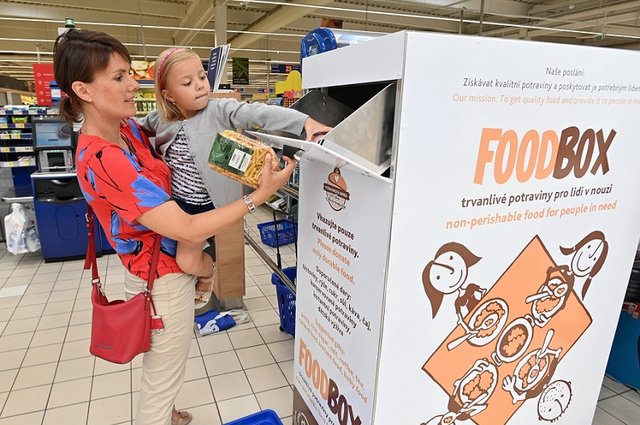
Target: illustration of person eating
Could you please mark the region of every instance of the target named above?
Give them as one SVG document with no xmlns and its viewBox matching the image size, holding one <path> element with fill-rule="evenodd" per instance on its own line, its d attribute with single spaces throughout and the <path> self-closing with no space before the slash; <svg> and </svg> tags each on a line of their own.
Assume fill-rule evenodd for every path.
<svg viewBox="0 0 640 425">
<path fill-rule="evenodd" d="M 432 310 L 432 319 L 436 316 L 440 308 L 445 294 L 459 293 L 454 303 L 459 324 L 469 332 L 468 326 L 462 318 L 475 308 L 486 292 L 486 289 L 482 288 L 478 284 L 470 283 L 465 285 L 468 275 L 469 268 L 476 264 L 481 258 L 474 254 L 462 244 L 455 242 L 450 242 L 441 246 L 436 253 L 435 258 L 426 265 L 422 274 L 422 279 L 425 292 L 431 304 Z"/>
<path fill-rule="evenodd" d="M 513 404 L 535 398 L 540 395 L 550 382 L 554 374 L 559 361 L 559 357 L 562 350 L 561 346 L 555 349 L 550 348 L 550 344 L 554 334 L 554 330 L 550 329 L 547 333 L 541 347 L 532 351 L 523 357 L 515 368 L 513 375 L 509 375 L 503 378 L 502 388 L 511 394 Z"/>
<path fill-rule="evenodd" d="M 605 235 L 600 231 L 593 231 L 586 236 L 577 244 L 570 248 L 560 247 L 561 253 L 567 256 L 572 255 L 569 272 L 576 277 L 585 278 L 582 288 L 581 295 L 584 301 L 592 280 L 602 267 L 606 259 L 608 252 L 608 244 L 605 239 Z"/>
<path fill-rule="evenodd" d="M 467 420 L 481 412 L 487 408 L 487 403 L 497 386 L 498 376 L 497 368 L 485 358 L 481 359 L 477 359 L 472 366 L 463 377 L 455 381 L 453 393 L 450 397 L 447 408 L 448 412 L 444 414 L 435 416 L 428 421 L 419 425 L 454 425 L 458 420 L 463 421 Z"/>
<path fill-rule="evenodd" d="M 553 317 L 566 306 L 569 295 L 573 290 L 574 282 L 574 276 L 571 272 L 569 267 L 565 265 L 549 267 L 547 271 L 547 276 L 545 281 L 535 294 L 528 296 L 524 302 L 532 304 L 532 316 L 535 324 L 540 327 L 545 327 Z"/>
</svg>

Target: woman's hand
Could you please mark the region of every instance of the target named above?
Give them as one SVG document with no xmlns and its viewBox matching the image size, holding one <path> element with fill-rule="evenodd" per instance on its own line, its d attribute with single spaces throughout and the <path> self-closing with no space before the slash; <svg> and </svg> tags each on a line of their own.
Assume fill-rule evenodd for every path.
<svg viewBox="0 0 640 425">
<path fill-rule="evenodd" d="M 332 127 L 327 126 L 315 120 L 308 116 L 304 124 L 304 128 L 306 133 L 306 140 L 316 142 L 320 138 L 332 130 Z"/>
<path fill-rule="evenodd" d="M 272 165 L 271 169 L 274 171 L 278 171 L 280 169 L 279 165 L 279 161 L 273 161 L 272 159 Z M 271 158 L 277 158 L 277 154 L 275 152 L 272 147 L 269 147 L 267 146 L 268 151 L 271 156 Z"/>
<path fill-rule="evenodd" d="M 272 159 L 276 157 L 268 154 L 265 159 L 259 184 L 259 187 L 251 194 L 251 198 L 256 205 L 264 203 L 274 193 L 285 184 L 287 183 L 296 165 L 297 162 L 285 156 L 282 157 L 285 162 L 285 167 L 281 170 L 277 162 L 274 164 Z"/>
</svg>

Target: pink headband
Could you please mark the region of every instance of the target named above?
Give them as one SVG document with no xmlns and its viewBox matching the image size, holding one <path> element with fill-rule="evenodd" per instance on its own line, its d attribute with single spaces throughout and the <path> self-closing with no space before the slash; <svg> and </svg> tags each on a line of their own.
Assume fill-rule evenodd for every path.
<svg viewBox="0 0 640 425">
<path fill-rule="evenodd" d="M 162 57 L 160 58 L 158 67 L 157 68 L 157 84 L 161 84 L 161 74 L 163 70 L 165 64 L 167 60 L 171 55 L 177 51 L 181 50 L 180 48 L 176 47 L 169 49 L 166 54 Z"/>
</svg>

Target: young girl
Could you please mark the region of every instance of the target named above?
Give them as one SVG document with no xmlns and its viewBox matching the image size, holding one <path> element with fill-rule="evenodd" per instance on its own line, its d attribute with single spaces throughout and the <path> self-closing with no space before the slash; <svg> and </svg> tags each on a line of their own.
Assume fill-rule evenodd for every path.
<svg viewBox="0 0 640 425">
<path fill-rule="evenodd" d="M 172 192 L 175 200 L 186 213 L 194 214 L 223 206 L 239 198 L 242 193 L 241 185 L 209 168 L 207 162 L 213 139 L 218 132 L 228 129 L 252 129 L 281 130 L 300 135 L 304 129 L 308 138 L 319 132 L 326 132 L 331 129 L 297 111 L 277 106 L 270 106 L 258 103 L 249 104 L 231 99 L 209 99 L 211 87 L 199 56 L 187 48 L 170 48 L 160 54 L 156 63 L 155 91 L 158 108 L 139 121 L 145 132 L 150 136 L 156 136 L 155 144 L 172 172 Z M 199 267 L 202 246 L 179 244 L 177 255 L 180 265 L 185 272 Z M 212 279 L 199 279 L 196 288 L 196 302 L 204 303 L 208 301 L 212 288 Z"/>
</svg>

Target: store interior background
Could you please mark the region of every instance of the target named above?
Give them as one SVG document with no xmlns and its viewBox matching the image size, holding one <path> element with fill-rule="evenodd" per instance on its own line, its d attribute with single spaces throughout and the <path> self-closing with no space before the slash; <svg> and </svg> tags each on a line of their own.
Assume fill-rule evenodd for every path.
<svg viewBox="0 0 640 425">
<path fill-rule="evenodd" d="M 0 0 L 0 105 L 19 103 L 20 94 L 34 94 L 32 63 L 51 63 L 53 43 L 68 17 L 73 19 L 76 27 L 107 32 L 122 41 L 130 51 L 133 59 L 153 61 L 162 50 L 172 46 L 184 46 L 194 49 L 203 60 L 207 59 L 210 49 L 219 44 L 231 43 L 230 57 L 248 58 L 250 66 L 250 84 L 231 88 L 243 88 L 243 98 L 248 99 L 255 93 L 267 91 L 287 75 L 271 73 L 271 63 L 296 64 L 300 62 L 300 41 L 309 31 L 322 25 L 340 27 L 346 30 L 391 33 L 407 29 L 412 30 L 529 40 L 634 50 L 640 50 L 640 1 L 566 0 L 549 1 L 487 0 L 458 1 L 448 0 L 389 0 L 385 1 L 279 0 L 239 1 L 235 0 L 27 0 Z M 624 417 L 637 418 L 640 411 L 640 396 L 606 377 L 600 400 L 624 396 L 637 405 L 636 410 L 623 413 Z M 0 193 L 6 192 L 13 185 L 10 169 L 0 167 Z M 621 424 L 598 409 L 595 424 Z M 10 206 L 0 202 L 0 216 L 5 217 Z M 231 59 L 227 64 L 227 81 L 231 81 Z M 380 60 L 385 61 L 384 52 L 380 52 Z"/>
<path fill-rule="evenodd" d="M 448 0 L 349 0 L 343 1 L 321 0 L 263 0 L 249 1 L 227 0 L 80 0 L 1 0 L 0 8 L 0 105 L 16 103 L 21 93 L 33 93 L 33 63 L 51 63 L 53 43 L 68 17 L 73 19 L 76 27 L 107 32 L 121 40 L 131 52 L 133 59 L 153 61 L 163 49 L 173 46 L 192 47 L 205 61 L 212 46 L 231 43 L 230 57 L 248 58 L 250 66 L 250 84 L 242 87 L 245 100 L 254 93 L 266 91 L 287 75 L 270 73 L 272 63 L 300 63 L 300 41 L 309 31 L 322 25 L 342 27 L 347 30 L 392 33 L 403 29 L 577 44 L 609 48 L 640 49 L 640 1 L 568 0 L 551 1 L 485 0 L 460 1 Z M 10 169 L 0 168 L 0 194 L 12 186 Z M 0 205 L 0 214 L 6 215 L 8 205 Z M 231 66 L 230 60 L 227 64 L 230 76 Z"/>
</svg>

